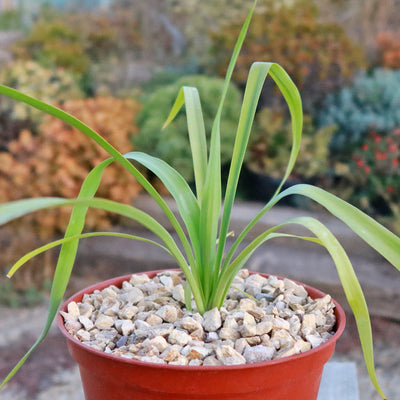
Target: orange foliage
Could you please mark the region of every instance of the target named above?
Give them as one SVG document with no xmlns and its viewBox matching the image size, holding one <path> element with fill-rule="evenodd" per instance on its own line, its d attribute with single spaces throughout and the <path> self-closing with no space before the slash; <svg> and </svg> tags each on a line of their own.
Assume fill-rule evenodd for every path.
<svg viewBox="0 0 400 400">
<path fill-rule="evenodd" d="M 378 48 L 381 54 L 381 60 L 380 62 L 382 66 L 387 68 L 396 69 L 400 68 L 400 28 L 397 32 L 389 31 L 379 33 L 377 38 L 377 42 Z"/>
<path fill-rule="evenodd" d="M 27 130 L 22 131 L 18 139 L 9 143 L 9 152 L 0 153 L 0 202 L 32 197 L 47 196 L 76 197 L 84 179 L 92 168 L 108 157 L 107 153 L 89 138 L 63 122 L 49 116 L 41 126 L 39 134 L 35 137 Z M 96 131 L 121 152 L 127 152 L 131 150 L 130 137 L 138 131 L 133 122 L 134 116 L 141 108 L 134 100 L 121 100 L 113 98 L 97 98 L 93 99 L 67 101 L 61 108 L 80 119 Z M 139 192 L 140 186 L 123 168 L 116 164 L 112 164 L 105 171 L 97 196 L 125 203 L 129 203 Z M 29 217 L 32 226 L 43 239 L 65 229 L 71 209 L 62 208 L 36 213 Z M 101 210 L 89 210 L 86 226 L 92 228 L 103 228 L 109 226 L 112 217 Z M 25 218 L 24 228 L 28 220 Z"/>
</svg>

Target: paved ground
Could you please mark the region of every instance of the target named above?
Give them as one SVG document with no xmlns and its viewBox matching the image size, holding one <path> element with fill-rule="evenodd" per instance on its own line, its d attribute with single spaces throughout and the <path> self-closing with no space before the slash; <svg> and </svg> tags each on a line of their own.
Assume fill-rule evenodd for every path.
<svg viewBox="0 0 400 400">
<path fill-rule="evenodd" d="M 373 319 L 373 328 L 375 336 L 377 373 L 389 400 L 400 399 L 400 385 L 398 381 L 400 373 L 400 274 L 372 251 L 347 229 L 325 214 L 306 212 L 309 216 L 314 216 L 327 223 L 348 250 L 366 295 Z M 61 336 L 54 328 L 49 336 L 0 397 L 5 400 L 82 400 L 79 374 L 67 352 Z M 82 242 L 76 269 L 69 287 L 70 293 L 103 279 L 139 271 L 175 266 L 173 261 L 156 248 L 133 242 L 104 238 Z M 347 308 L 333 263 L 322 249 L 301 243 L 276 241 L 275 245 L 261 248 L 249 262 L 248 269 L 287 276 L 318 287 L 330 293 Z M 30 346 L 39 333 L 44 321 L 44 307 L 37 307 L 32 310 L 0 308 L 0 378 L 4 376 Z M 335 358 L 341 361 L 353 361 L 357 364 L 360 395 L 361 400 L 379 399 L 366 375 L 353 320 L 349 318 L 348 326 L 337 347 Z M 250 215 L 256 213 L 258 205 L 241 204 L 234 210 L 233 228 L 237 233 Z M 259 231 L 299 213 L 291 209 L 279 208 L 262 220 Z M 143 204 L 153 216 L 157 216 L 158 211 L 142 199 Z M 129 230 L 132 234 L 132 226 L 126 225 L 117 230 Z"/>
</svg>

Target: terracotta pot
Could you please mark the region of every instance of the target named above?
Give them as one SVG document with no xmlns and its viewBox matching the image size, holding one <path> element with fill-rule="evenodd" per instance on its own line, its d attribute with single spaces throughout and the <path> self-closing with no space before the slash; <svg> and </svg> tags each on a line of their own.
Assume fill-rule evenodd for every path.
<svg viewBox="0 0 400 400">
<path fill-rule="evenodd" d="M 71 336 L 65 329 L 63 319 L 59 313 L 57 320 L 58 326 L 66 338 L 69 351 L 79 366 L 86 400 L 154 400 L 183 399 L 187 400 L 202 399 L 229 400 L 286 400 L 290 399 L 303 400 L 313 400 L 317 398 L 323 367 L 332 355 L 337 341 L 345 327 L 345 315 L 343 309 L 335 302 L 336 307 L 335 314 L 337 319 L 336 332 L 331 339 L 316 348 L 300 354 L 276 360 L 244 365 L 226 366 L 178 366 L 154 364 L 118 357 L 90 348 Z M 110 285 L 121 287 L 123 280 L 129 280 L 131 274 L 102 282 L 78 292 L 62 305 L 61 310 L 66 311 L 67 305 L 70 301 L 80 302 L 85 293 L 91 293 L 96 289 L 101 290 Z M 303 284 L 312 298 L 324 297 L 323 292 Z M 146 272 L 151 277 L 160 271 Z"/>
</svg>

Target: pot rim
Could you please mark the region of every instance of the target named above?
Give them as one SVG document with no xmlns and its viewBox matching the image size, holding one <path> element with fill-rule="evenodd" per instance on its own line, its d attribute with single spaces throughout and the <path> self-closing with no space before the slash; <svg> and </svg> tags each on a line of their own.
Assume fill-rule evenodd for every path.
<svg viewBox="0 0 400 400">
<path fill-rule="evenodd" d="M 276 365 L 303 358 L 312 357 L 313 354 L 331 346 L 332 342 L 336 342 L 343 332 L 346 324 L 346 317 L 343 309 L 336 300 L 332 299 L 335 305 L 336 330 L 332 337 L 318 346 L 302 353 L 267 361 L 263 361 L 249 364 L 231 365 L 203 366 L 174 365 L 166 364 L 159 364 L 142 361 L 135 359 L 130 359 L 106 353 L 84 344 L 73 336 L 65 329 L 64 320 L 59 311 L 66 311 L 68 303 L 72 301 L 81 301 L 84 294 L 91 294 L 96 289 L 101 290 L 119 281 L 121 285 L 124 280 L 129 280 L 132 275 L 137 274 L 145 274 L 153 276 L 161 272 L 173 270 L 178 271 L 181 269 L 161 269 L 157 270 L 145 271 L 137 273 L 120 276 L 96 283 L 77 292 L 65 301 L 59 308 L 57 315 L 57 325 L 63 335 L 71 342 L 96 356 L 101 356 L 116 362 L 120 362 L 124 364 L 132 364 L 152 369 L 167 369 L 181 371 L 211 371 L 249 369 Z M 327 294 L 318 289 L 298 281 L 291 279 L 294 282 L 306 288 L 308 293 L 310 289 L 314 292 L 312 298 L 320 298 Z M 269 274 L 253 271 L 249 271 L 250 274 L 258 274 L 265 277 L 271 276 Z M 283 277 L 277 276 L 278 279 L 284 279 Z"/>
</svg>

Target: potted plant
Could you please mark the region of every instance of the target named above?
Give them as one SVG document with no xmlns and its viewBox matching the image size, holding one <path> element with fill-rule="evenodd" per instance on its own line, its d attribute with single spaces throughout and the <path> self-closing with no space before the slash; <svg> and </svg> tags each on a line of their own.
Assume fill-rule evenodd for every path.
<svg viewBox="0 0 400 400">
<path fill-rule="evenodd" d="M 245 237 L 263 215 L 284 197 L 294 194 L 304 195 L 321 204 L 345 223 L 396 267 L 400 269 L 400 239 L 368 216 L 349 204 L 319 188 L 308 185 L 296 185 L 281 191 L 282 186 L 292 171 L 299 150 L 303 119 L 301 100 L 297 89 L 288 75 L 279 65 L 272 63 L 254 63 L 250 70 L 239 120 L 223 207 L 221 202 L 220 119 L 226 94 L 234 66 L 254 10 L 255 3 L 242 28 L 232 56 L 211 134 L 210 148 L 207 152 L 199 95 L 194 87 L 182 87 L 166 123 L 170 123 L 185 104 L 195 177 L 195 194 L 189 187 L 181 175 L 160 159 L 138 152 L 122 155 L 94 131 L 77 119 L 61 110 L 5 86 L 0 86 L 0 93 L 31 105 L 72 125 L 104 148 L 112 157 L 98 164 L 87 176 L 76 199 L 40 198 L 21 200 L 0 205 L 0 220 L 2 224 L 30 212 L 44 208 L 68 205 L 73 206 L 69 224 L 63 239 L 50 243 L 23 256 L 11 269 L 9 276 L 33 256 L 56 246 L 61 247 L 52 287 L 47 322 L 42 334 L 28 352 L 4 380 L 1 387 L 11 378 L 46 335 L 62 300 L 75 258 L 80 239 L 100 235 L 112 235 L 150 242 L 146 239 L 130 235 L 104 232 L 83 233 L 86 213 L 89 207 L 98 208 L 132 218 L 157 235 L 161 242 L 152 242 L 174 257 L 184 276 L 171 278 L 186 282 L 180 295 L 184 310 L 192 312 L 194 323 L 212 313 L 221 315 L 224 300 L 231 287 L 236 292 L 242 293 L 236 278 L 248 259 L 258 247 L 272 238 L 290 236 L 282 230 L 288 224 L 299 224 L 311 231 L 314 236 L 299 238 L 325 246 L 335 262 L 345 293 L 356 318 L 367 367 L 372 381 L 380 395 L 384 397 L 375 376 L 369 315 L 361 289 L 346 253 L 331 232 L 321 222 L 309 217 L 292 218 L 261 234 L 243 249 L 239 247 Z M 114 298 L 125 287 L 132 291 L 128 302 L 132 307 L 135 302 L 130 297 L 136 290 L 131 288 L 135 281 L 144 282 L 158 274 L 156 270 L 143 278 L 120 277 L 80 292 L 62 306 L 65 322 L 58 316 L 58 324 L 67 337 L 70 351 L 79 362 L 87 399 L 135 399 L 199 398 L 260 399 L 266 397 L 277 399 L 316 399 L 323 364 L 332 354 L 335 342 L 344 327 L 344 317 L 340 307 L 336 304 L 336 331 L 331 338 L 316 348 L 284 358 L 241 365 L 166 365 L 114 356 L 82 344 L 65 330 L 69 319 L 74 324 L 73 315 L 82 312 L 77 302 L 88 302 L 91 294 L 103 298 L 104 290 Z M 229 235 L 229 222 L 240 172 L 262 86 L 268 74 L 276 82 L 288 104 L 292 120 L 293 144 L 286 172 L 278 189 L 272 198 L 239 235 L 230 249 L 226 248 L 226 240 Z M 178 240 L 174 239 L 168 231 L 150 215 L 132 206 L 94 197 L 105 168 L 116 160 L 131 173 L 162 209 L 175 230 Z M 152 171 L 163 183 L 176 201 L 181 219 L 177 219 L 162 198 L 131 162 L 138 163 Z M 258 311 L 243 305 L 239 313 L 243 321 L 249 315 L 255 320 Z M 329 299 L 317 290 L 308 288 L 312 300 L 319 304 Z M 272 294 L 274 301 L 282 294 L 283 284 L 275 282 L 277 289 Z M 135 328 L 143 331 L 146 322 L 135 320 Z M 287 283 L 294 290 L 303 291 L 305 287 L 292 283 Z M 241 300 L 257 301 L 250 292 Z M 102 325 L 109 325 L 110 319 L 102 318 Z M 272 312 L 279 307 L 275 302 L 272 306 Z M 220 325 L 214 323 L 214 333 Z"/>
</svg>

